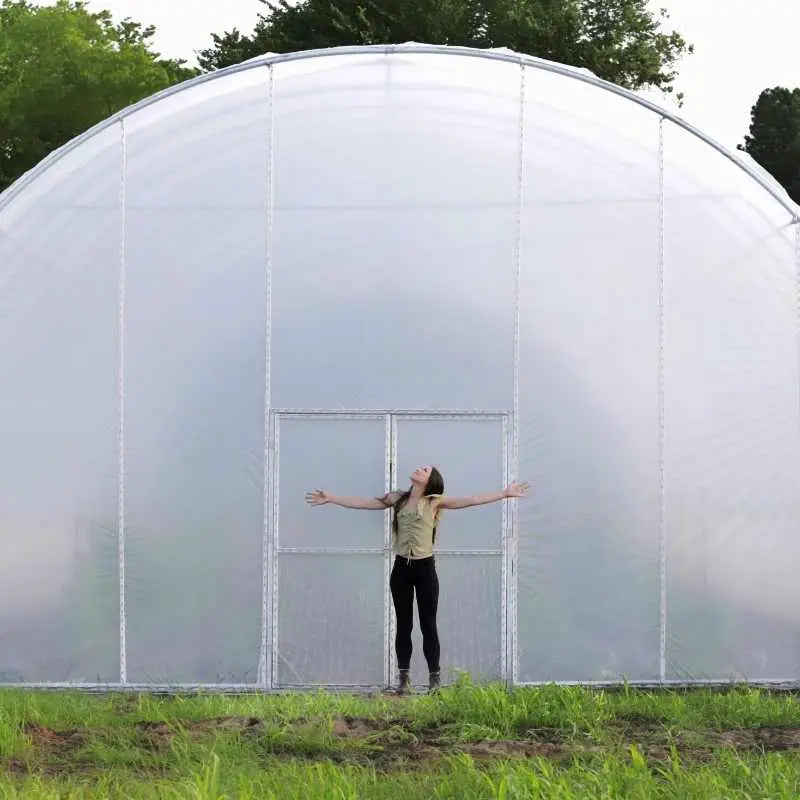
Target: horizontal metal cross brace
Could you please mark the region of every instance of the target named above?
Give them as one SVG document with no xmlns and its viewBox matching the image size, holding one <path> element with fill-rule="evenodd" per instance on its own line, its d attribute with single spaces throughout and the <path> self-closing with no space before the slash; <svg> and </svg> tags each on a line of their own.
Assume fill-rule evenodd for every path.
<svg viewBox="0 0 800 800">
<path fill-rule="evenodd" d="M 381 409 L 279 409 L 270 409 L 274 415 L 282 417 L 319 417 L 323 416 L 340 417 L 351 417 L 382 418 L 388 415 L 406 419 L 412 419 L 483 418 L 497 419 L 509 416 L 511 412 L 507 410 L 448 409 L 443 410 Z"/>
<path fill-rule="evenodd" d="M 362 554 L 383 556 L 389 551 L 384 548 L 329 548 L 299 547 L 278 547 L 277 551 L 278 555 L 358 555 Z M 438 556 L 460 556 L 464 555 L 475 556 L 499 556 L 504 555 L 502 549 L 447 549 L 437 550 L 433 555 Z"/>
</svg>

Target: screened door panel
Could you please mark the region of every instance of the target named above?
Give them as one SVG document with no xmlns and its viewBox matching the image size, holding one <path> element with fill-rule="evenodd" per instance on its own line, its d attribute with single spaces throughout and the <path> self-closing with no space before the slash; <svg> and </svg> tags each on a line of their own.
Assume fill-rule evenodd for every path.
<svg viewBox="0 0 800 800">
<path fill-rule="evenodd" d="M 501 556 L 443 555 L 435 557 L 440 588 L 438 612 L 438 627 L 441 650 L 442 683 L 449 683 L 455 680 L 460 672 L 467 672 L 475 683 L 501 679 L 502 604 L 501 599 Z M 428 670 L 424 655 L 417 607 L 415 603 L 411 674 L 413 682 L 419 684 L 427 681 Z"/>
<path fill-rule="evenodd" d="M 321 507 L 308 506 L 305 501 L 305 492 L 319 487 L 339 496 L 374 497 L 385 493 L 385 472 L 386 426 L 384 417 L 353 418 L 329 416 L 319 417 L 287 416 L 280 419 L 279 434 L 279 540 L 282 547 L 321 548 L 325 549 L 383 547 L 383 526 L 381 513 L 359 511 L 328 505 Z"/>
<path fill-rule="evenodd" d="M 276 684 L 282 687 L 314 684 L 340 686 L 351 685 L 378 686 L 384 682 L 384 579 L 383 556 L 379 554 L 303 554 L 280 554 L 279 574 L 278 646 L 276 669 Z"/>
<path fill-rule="evenodd" d="M 466 496 L 502 490 L 505 479 L 504 436 L 502 417 L 465 417 L 448 419 L 444 417 L 431 416 L 427 418 L 398 418 L 396 422 L 397 459 L 396 486 L 405 489 L 410 483 L 410 476 L 416 467 L 428 465 L 436 466 L 444 476 L 445 494 L 452 496 Z M 498 549 L 502 546 L 503 504 L 495 504 L 444 512 L 437 534 L 437 547 L 447 550 L 486 549 Z"/>
<path fill-rule="evenodd" d="M 504 676 L 505 621 L 504 540 L 506 517 L 503 501 L 492 504 L 444 512 L 437 533 L 435 546 L 439 591 L 437 622 L 441 648 L 442 681 L 451 683 L 460 672 L 467 672 L 474 681 L 498 680 Z M 411 474 L 417 466 L 434 465 L 442 472 L 446 496 L 461 497 L 500 491 L 506 480 L 505 421 L 503 415 L 465 414 L 398 415 L 394 420 L 393 474 L 395 486 L 403 488 L 409 484 Z M 427 681 L 428 667 L 424 656 L 418 601 L 415 595 L 412 641 L 412 681 L 421 685 Z"/>
</svg>

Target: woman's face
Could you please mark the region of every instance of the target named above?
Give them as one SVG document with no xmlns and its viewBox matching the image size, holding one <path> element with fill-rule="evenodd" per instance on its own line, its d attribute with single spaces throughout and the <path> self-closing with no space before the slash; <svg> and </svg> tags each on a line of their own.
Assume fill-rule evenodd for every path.
<svg viewBox="0 0 800 800">
<path fill-rule="evenodd" d="M 431 466 L 423 466 L 417 468 L 412 474 L 410 479 L 413 485 L 419 486 L 424 488 L 426 486 L 431 474 L 432 468 Z"/>
</svg>

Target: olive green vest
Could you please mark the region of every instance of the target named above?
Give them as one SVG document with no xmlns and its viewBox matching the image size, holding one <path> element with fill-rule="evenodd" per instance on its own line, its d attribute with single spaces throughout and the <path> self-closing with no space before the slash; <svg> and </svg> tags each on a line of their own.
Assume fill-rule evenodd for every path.
<svg viewBox="0 0 800 800">
<path fill-rule="evenodd" d="M 433 533 L 441 513 L 434 512 L 432 501 L 441 495 L 429 495 L 420 499 L 415 509 L 407 502 L 397 513 L 397 531 L 394 537 L 394 548 L 397 555 L 408 558 L 417 559 L 429 557 L 433 554 Z"/>
</svg>

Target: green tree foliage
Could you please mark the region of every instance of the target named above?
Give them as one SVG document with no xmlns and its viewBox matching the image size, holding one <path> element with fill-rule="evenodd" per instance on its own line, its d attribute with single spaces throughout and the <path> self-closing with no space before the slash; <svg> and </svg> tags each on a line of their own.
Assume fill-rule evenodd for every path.
<svg viewBox="0 0 800 800">
<path fill-rule="evenodd" d="M 129 20 L 115 25 L 108 12 L 90 13 L 82 0 L 59 0 L 54 6 L 40 7 L 24 0 L 1 0 L 0 5 L 0 191 L 53 150 L 108 116 L 138 100 L 195 74 L 179 61 L 163 60 L 149 48 L 154 29 Z"/>
<path fill-rule="evenodd" d="M 250 37 L 236 30 L 213 36 L 214 47 L 201 52 L 199 62 L 204 70 L 220 69 L 267 52 L 286 52 L 334 46 L 397 43 L 409 41 L 477 47 L 507 47 L 517 51 L 590 70 L 601 77 L 627 88 L 653 87 L 670 92 L 678 59 L 691 50 L 679 33 L 662 31 L 667 12 L 651 13 L 646 0 L 304 0 L 292 6 L 285 0 L 261 0 L 267 7 Z"/>
<path fill-rule="evenodd" d="M 778 180 L 795 202 L 800 203 L 800 87 L 790 90 L 782 86 L 763 90 L 751 112 L 750 134 L 745 137 L 745 144 L 741 147 Z"/>
</svg>

